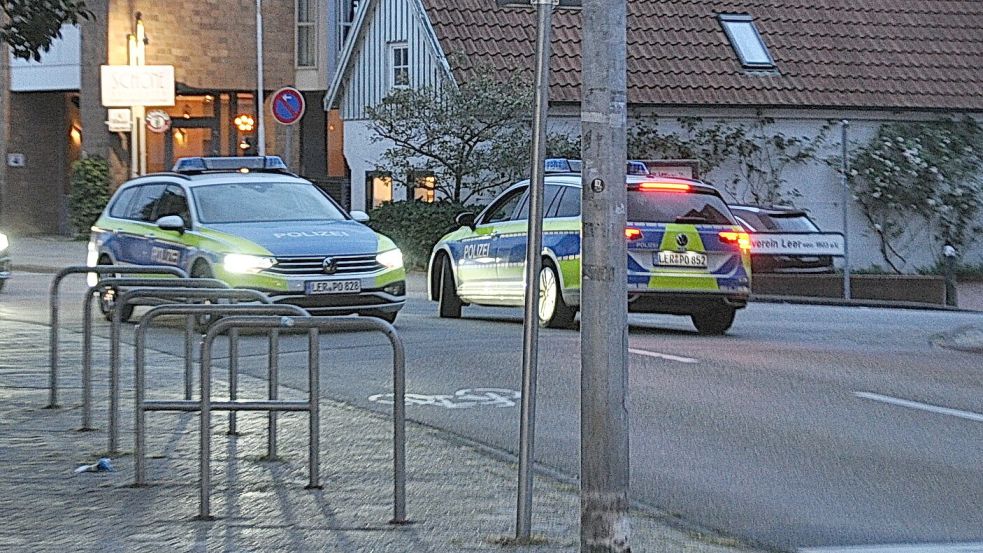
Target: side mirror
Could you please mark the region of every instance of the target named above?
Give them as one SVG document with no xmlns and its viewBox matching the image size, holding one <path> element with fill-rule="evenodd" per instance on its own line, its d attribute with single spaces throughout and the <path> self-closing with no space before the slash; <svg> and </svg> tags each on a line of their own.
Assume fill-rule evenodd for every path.
<svg viewBox="0 0 983 553">
<path fill-rule="evenodd" d="M 350 212 L 352 219 L 360 223 L 367 223 L 370 219 L 369 215 L 363 211 L 356 210 Z"/>
<path fill-rule="evenodd" d="M 179 215 L 171 215 L 159 218 L 156 224 L 161 230 L 174 231 L 181 233 L 183 233 L 187 227 L 185 222 Z"/>
<path fill-rule="evenodd" d="M 475 230 L 475 214 L 472 212 L 462 212 L 455 217 L 455 221 L 459 226 L 464 227 L 468 227 Z"/>
</svg>

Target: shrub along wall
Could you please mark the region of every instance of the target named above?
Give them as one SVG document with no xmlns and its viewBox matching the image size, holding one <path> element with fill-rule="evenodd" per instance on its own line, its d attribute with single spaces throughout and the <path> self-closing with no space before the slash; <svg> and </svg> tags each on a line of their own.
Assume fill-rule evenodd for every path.
<svg viewBox="0 0 983 553">
<path fill-rule="evenodd" d="M 375 230 L 391 238 L 402 251 L 405 265 L 409 269 L 425 269 L 433 247 L 443 235 L 457 228 L 454 218 L 460 213 L 466 211 L 477 212 L 478 208 L 448 201 L 429 203 L 414 200 L 386 203 L 369 211 L 370 220 L 368 225 Z"/>
</svg>

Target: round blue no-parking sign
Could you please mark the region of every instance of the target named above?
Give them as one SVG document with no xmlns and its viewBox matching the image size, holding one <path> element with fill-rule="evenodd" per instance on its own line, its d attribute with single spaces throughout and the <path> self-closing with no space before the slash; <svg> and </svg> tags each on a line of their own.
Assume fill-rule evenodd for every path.
<svg viewBox="0 0 983 553">
<path fill-rule="evenodd" d="M 292 87 L 284 87 L 275 92 L 271 101 L 271 111 L 274 118 L 277 122 L 286 125 L 291 125 L 300 120 L 304 113 L 305 109 L 305 101 L 300 91 Z"/>
</svg>

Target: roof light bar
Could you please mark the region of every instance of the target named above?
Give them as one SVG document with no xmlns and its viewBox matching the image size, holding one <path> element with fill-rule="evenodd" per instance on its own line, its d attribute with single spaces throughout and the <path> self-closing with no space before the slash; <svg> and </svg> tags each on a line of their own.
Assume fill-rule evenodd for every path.
<svg viewBox="0 0 983 553">
<path fill-rule="evenodd" d="M 247 170 L 287 171 L 287 166 L 279 156 L 241 156 L 239 157 L 188 157 L 178 159 L 173 167 L 173 172 L 184 173 L 192 173 L 208 171 L 238 171 Z"/>
</svg>

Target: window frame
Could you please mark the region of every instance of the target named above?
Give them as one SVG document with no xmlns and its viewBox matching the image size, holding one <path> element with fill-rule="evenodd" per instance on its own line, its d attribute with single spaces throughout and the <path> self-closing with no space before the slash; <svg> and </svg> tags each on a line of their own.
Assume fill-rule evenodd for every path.
<svg viewBox="0 0 983 553">
<path fill-rule="evenodd" d="M 433 171 L 425 170 L 411 170 L 409 176 L 408 182 L 411 183 L 412 201 L 419 201 L 427 203 L 433 203 L 437 201 L 437 187 L 436 176 Z M 428 178 L 432 180 L 432 187 L 424 184 Z M 420 192 L 424 194 L 420 198 Z"/>
<path fill-rule="evenodd" d="M 340 56 L 353 29 L 355 20 L 362 0 L 336 0 L 337 14 L 337 25 L 338 29 L 337 38 L 338 42 L 337 47 L 337 55 Z"/>
<path fill-rule="evenodd" d="M 295 39 L 294 43 L 295 49 L 295 68 L 300 69 L 308 69 L 317 68 L 318 62 L 318 31 L 317 22 L 318 2 L 315 0 L 295 0 L 295 16 L 294 20 L 295 26 Z M 310 33 L 309 45 L 311 46 L 309 63 L 302 63 L 300 57 L 301 47 L 300 49 L 301 33 L 302 28 Z M 301 8 L 302 2 L 306 2 L 308 13 L 303 15 L 309 16 L 309 20 L 301 20 L 302 13 Z"/>
<path fill-rule="evenodd" d="M 410 51 L 408 43 L 404 41 L 387 43 L 387 76 L 390 89 L 406 89 L 411 87 L 410 58 Z M 397 80 L 396 71 L 400 69 L 406 70 L 406 80 L 405 84 L 397 84 Z M 401 50 L 405 52 L 405 56 L 404 65 L 396 65 L 395 54 Z"/>
<path fill-rule="evenodd" d="M 389 179 L 390 197 L 389 202 L 395 202 L 394 191 L 394 181 L 391 172 L 385 171 L 367 171 L 365 184 L 366 188 L 365 204 L 368 211 L 378 206 L 374 204 L 375 196 L 374 192 L 375 190 L 376 179 Z M 382 201 L 379 205 L 386 202 Z"/>
<path fill-rule="evenodd" d="M 750 14 L 724 13 L 720 13 L 717 17 L 730 45 L 741 64 L 743 68 L 757 70 L 773 70 L 777 68 L 769 49 Z M 739 25 L 744 24 L 748 25 L 753 32 L 764 55 L 767 59 L 767 62 L 752 61 L 747 60 L 738 44 L 736 37 L 730 25 L 732 24 Z"/>
</svg>

